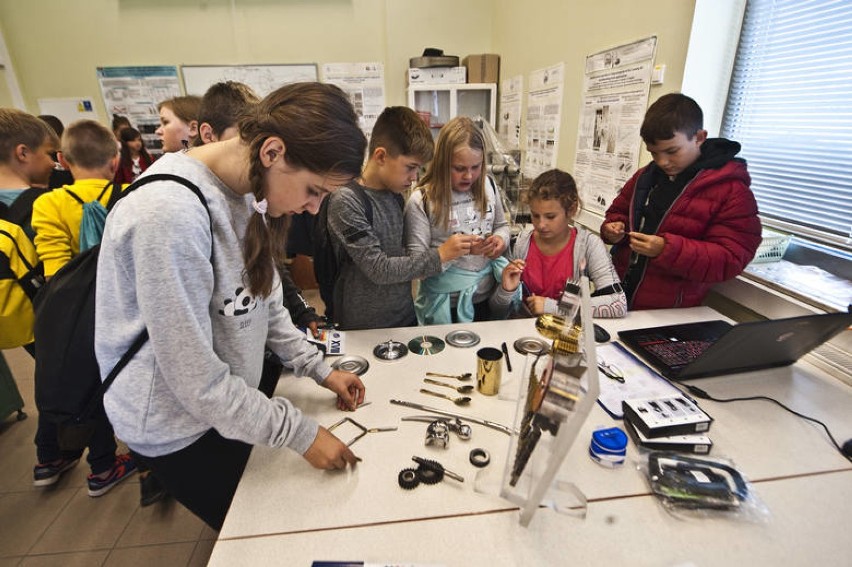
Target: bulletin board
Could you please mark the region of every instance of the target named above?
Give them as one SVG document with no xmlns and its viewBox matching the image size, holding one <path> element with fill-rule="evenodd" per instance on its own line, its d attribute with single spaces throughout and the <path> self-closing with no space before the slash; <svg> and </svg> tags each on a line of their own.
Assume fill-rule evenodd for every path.
<svg viewBox="0 0 852 567">
<path fill-rule="evenodd" d="M 202 96 L 210 86 L 216 83 L 229 80 L 241 82 L 252 88 L 259 96 L 263 97 L 283 85 L 298 82 L 318 80 L 317 64 L 278 64 L 276 65 L 230 65 L 226 66 L 208 65 L 183 65 L 181 69 L 186 94 Z"/>
<path fill-rule="evenodd" d="M 66 126 L 80 119 L 90 119 L 98 121 L 100 117 L 95 109 L 92 98 L 86 97 L 79 97 L 75 98 L 40 98 L 37 100 L 39 108 L 39 114 L 56 116 Z"/>
</svg>

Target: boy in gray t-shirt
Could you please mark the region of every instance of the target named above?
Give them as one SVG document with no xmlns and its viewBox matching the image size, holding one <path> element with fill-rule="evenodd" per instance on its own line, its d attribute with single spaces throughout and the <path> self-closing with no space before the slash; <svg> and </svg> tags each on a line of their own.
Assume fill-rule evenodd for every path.
<svg viewBox="0 0 852 567">
<path fill-rule="evenodd" d="M 409 256 L 405 247 L 403 225 L 403 194 L 417 179 L 420 168 L 433 158 L 434 145 L 429 129 L 414 111 L 406 107 L 388 107 L 379 116 L 372 131 L 368 161 L 360 178 L 354 182 L 360 188 L 344 187 L 329 197 L 328 223 L 329 233 L 339 263 L 339 275 L 334 287 L 334 319 L 341 329 L 361 329 L 412 326 L 416 324 L 410 281 L 441 272 L 441 264 L 468 253 L 475 236 L 457 235 L 440 247 Z M 372 224 L 368 219 L 363 200 L 355 191 L 363 191 L 372 206 Z"/>
</svg>

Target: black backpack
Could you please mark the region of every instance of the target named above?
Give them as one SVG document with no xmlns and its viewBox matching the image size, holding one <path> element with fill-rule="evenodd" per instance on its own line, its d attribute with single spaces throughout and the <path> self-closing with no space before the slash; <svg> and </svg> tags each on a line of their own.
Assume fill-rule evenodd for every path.
<svg viewBox="0 0 852 567">
<path fill-rule="evenodd" d="M 313 246 L 313 264 L 315 277 L 317 281 L 321 298 L 325 305 L 325 316 L 328 322 L 332 323 L 334 319 L 333 312 L 333 300 L 334 288 L 339 275 L 339 262 L 332 243 L 328 226 L 328 210 L 330 198 L 326 198 L 322 202 L 315 221 L 312 234 Z M 357 184 L 352 184 L 351 188 L 360 199 L 364 207 L 367 220 L 372 227 L 373 221 L 373 211 L 372 202 L 363 187 Z"/>
<path fill-rule="evenodd" d="M 35 343 L 36 347 L 35 386 L 36 405 L 41 415 L 60 426 L 60 445 L 63 450 L 76 450 L 85 447 L 94 428 L 92 417 L 102 404 L 103 396 L 117 375 L 149 338 L 146 329 L 135 340 L 102 383 L 94 346 L 95 322 L 95 287 L 100 244 L 80 254 L 60 269 L 35 297 Z M 143 185 L 158 181 L 174 181 L 193 191 L 210 214 L 207 203 L 199 188 L 186 179 L 171 174 L 155 174 L 139 179 L 121 194 L 125 195 Z"/>
</svg>

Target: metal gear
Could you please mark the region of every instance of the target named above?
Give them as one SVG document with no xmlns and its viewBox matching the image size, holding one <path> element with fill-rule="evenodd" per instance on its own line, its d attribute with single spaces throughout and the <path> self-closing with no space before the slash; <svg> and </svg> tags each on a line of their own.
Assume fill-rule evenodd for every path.
<svg viewBox="0 0 852 567">
<path fill-rule="evenodd" d="M 410 490 L 418 486 L 421 480 L 417 469 L 407 468 L 400 471 L 398 475 L 398 483 L 400 487 L 406 490 Z"/>
<path fill-rule="evenodd" d="M 419 464 L 417 471 L 419 481 L 427 485 L 432 485 L 443 481 L 445 468 L 439 463 L 433 460 L 419 458 L 415 461 Z"/>
</svg>

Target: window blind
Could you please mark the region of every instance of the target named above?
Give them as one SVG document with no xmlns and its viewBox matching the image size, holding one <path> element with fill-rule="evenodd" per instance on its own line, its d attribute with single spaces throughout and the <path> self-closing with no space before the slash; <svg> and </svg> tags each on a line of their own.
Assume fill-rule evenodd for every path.
<svg viewBox="0 0 852 567">
<path fill-rule="evenodd" d="M 748 0 L 722 126 L 722 136 L 741 142 L 743 148 L 741 154 L 748 162 L 754 192 L 765 224 L 778 227 L 847 250 L 852 250 L 852 4 L 847 0 Z"/>
</svg>

